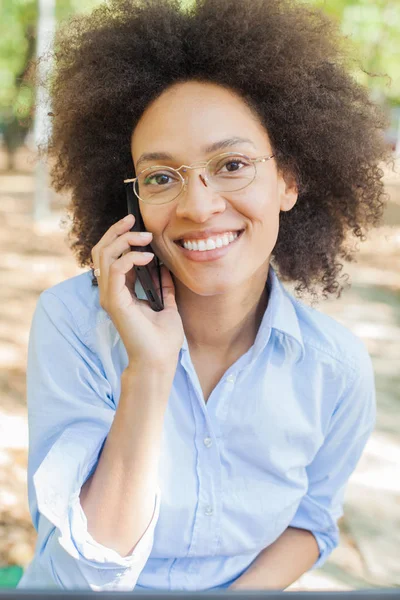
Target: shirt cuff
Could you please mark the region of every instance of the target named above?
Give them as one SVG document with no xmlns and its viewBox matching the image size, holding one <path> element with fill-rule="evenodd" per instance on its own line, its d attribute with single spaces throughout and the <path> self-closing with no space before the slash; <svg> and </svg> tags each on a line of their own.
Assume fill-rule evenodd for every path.
<svg viewBox="0 0 400 600">
<path fill-rule="evenodd" d="M 102 563 L 111 563 L 124 567 L 138 566 L 138 563 L 143 563 L 142 568 L 143 568 L 151 552 L 154 536 L 154 530 L 158 519 L 160 508 L 160 489 L 157 485 L 154 509 L 150 523 L 140 539 L 130 553 L 126 557 L 121 556 L 118 552 L 99 543 L 92 537 L 87 528 L 87 519 L 81 505 L 79 497 L 75 497 L 71 502 L 69 514 L 69 520 L 71 527 L 69 536 L 67 531 L 63 531 L 63 535 L 60 539 L 60 543 L 68 552 L 68 545 L 72 542 L 74 546 L 83 557 L 90 562 Z"/>
<path fill-rule="evenodd" d="M 315 569 L 323 565 L 331 553 L 339 545 L 339 529 L 337 523 L 337 519 L 343 514 L 340 506 L 336 511 L 337 516 L 336 520 L 333 516 L 326 508 L 322 507 L 307 494 L 301 501 L 297 511 L 290 524 L 290 526 L 310 531 L 314 535 L 320 551 L 319 557 L 310 570 Z"/>
<path fill-rule="evenodd" d="M 55 535 L 60 545 L 73 557 L 93 567 L 104 566 L 110 568 L 120 567 L 125 568 L 135 566 L 135 572 L 141 563 L 145 564 L 152 549 L 154 530 L 159 516 L 161 492 L 158 485 L 156 489 L 155 504 L 152 518 L 142 537 L 128 556 L 122 557 L 119 553 L 96 542 L 87 530 L 87 520 L 80 502 L 80 493 L 83 485 L 95 468 L 106 436 L 88 432 L 89 427 L 86 423 L 85 446 L 82 442 L 82 433 L 78 430 L 69 429 L 65 430 L 51 448 L 33 477 L 37 499 L 38 509 L 59 531 Z"/>
<path fill-rule="evenodd" d="M 317 542 L 320 552 L 319 557 L 310 570 L 316 569 L 322 566 L 326 561 L 334 549 L 338 546 L 339 542 L 339 536 L 338 529 L 336 529 L 329 532 L 330 533 L 311 531 L 314 536 Z"/>
</svg>

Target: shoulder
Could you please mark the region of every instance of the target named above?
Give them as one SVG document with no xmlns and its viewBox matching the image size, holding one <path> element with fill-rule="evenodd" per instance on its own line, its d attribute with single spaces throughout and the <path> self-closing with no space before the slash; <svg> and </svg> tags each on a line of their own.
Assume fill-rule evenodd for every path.
<svg viewBox="0 0 400 600">
<path fill-rule="evenodd" d="M 98 287 L 92 285 L 92 272 L 90 270 L 83 273 L 67 279 L 53 286 L 46 289 L 40 294 L 38 302 L 38 308 L 44 309 L 50 318 L 61 319 L 69 324 L 78 328 L 78 333 L 85 338 L 89 331 L 101 322 L 109 320 L 109 316 L 102 308 L 99 303 L 99 294 Z"/>
<path fill-rule="evenodd" d="M 307 305 L 289 294 L 299 325 L 304 351 L 303 359 L 299 364 L 304 380 L 302 388 L 307 398 L 308 389 L 316 390 L 322 412 L 329 421 L 333 414 L 352 423 L 353 431 L 371 431 L 375 423 L 376 411 L 376 403 L 375 380 L 373 364 L 365 342 L 347 327 L 330 316 Z"/>
<path fill-rule="evenodd" d="M 360 372 L 371 368 L 371 359 L 365 342 L 346 326 L 327 314 L 308 305 L 289 294 L 293 306 L 296 313 L 306 354 L 323 361 L 329 362 L 339 370 L 352 373 L 354 378 Z"/>
</svg>

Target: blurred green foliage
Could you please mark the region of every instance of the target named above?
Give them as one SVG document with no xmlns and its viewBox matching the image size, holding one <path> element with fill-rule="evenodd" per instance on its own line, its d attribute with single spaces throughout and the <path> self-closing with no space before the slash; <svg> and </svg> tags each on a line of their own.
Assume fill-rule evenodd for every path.
<svg viewBox="0 0 400 600">
<path fill-rule="evenodd" d="M 356 61 L 353 74 L 362 84 L 368 87 L 374 100 L 391 107 L 400 106 L 400 0 L 313 0 L 300 0 L 306 3 L 315 5 L 338 21 L 342 31 L 353 42 Z M 36 55 L 36 33 L 38 13 L 38 0 L 2 0 L 0 11 L 1 34 L 0 39 L 0 132 L 10 152 L 19 145 L 32 123 L 30 116 L 33 110 L 35 91 L 23 82 L 30 59 Z M 59 22 L 75 13 L 88 12 L 105 0 L 56 0 L 56 21 Z M 193 0 L 181 0 L 183 5 L 189 5 Z"/>
<path fill-rule="evenodd" d="M 376 101 L 395 106 L 400 106 L 400 0 L 307 0 L 311 4 L 315 5 L 340 23 L 342 33 L 352 40 L 360 68 L 353 72 L 358 81 L 369 88 L 372 96 Z"/>
<path fill-rule="evenodd" d="M 0 132 L 8 152 L 8 168 L 13 168 L 13 156 L 16 149 L 23 141 L 27 132 L 34 125 L 31 117 L 35 100 L 35 92 L 24 80 L 30 60 L 35 57 L 36 49 L 36 36 L 38 16 L 38 0 L 3 0 L 0 4 L 0 21 L 1 25 L 0 44 Z M 77 12 L 90 12 L 96 5 L 100 4 L 100 0 L 56 0 L 55 4 L 56 8 L 55 13 L 57 23 Z"/>
</svg>

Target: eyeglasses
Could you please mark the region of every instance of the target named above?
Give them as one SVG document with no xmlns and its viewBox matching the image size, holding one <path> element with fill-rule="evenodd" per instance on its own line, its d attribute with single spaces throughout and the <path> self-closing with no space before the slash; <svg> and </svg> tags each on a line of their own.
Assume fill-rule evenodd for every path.
<svg viewBox="0 0 400 600">
<path fill-rule="evenodd" d="M 149 167 L 140 172 L 137 177 L 130 179 L 124 179 L 125 184 L 133 183 L 133 191 L 139 199 L 148 204 L 164 204 L 176 199 L 187 185 L 187 174 L 184 178 L 180 172 L 186 173 L 190 169 L 204 169 L 203 181 L 212 188 L 220 192 L 232 192 L 242 190 L 253 182 L 256 176 L 256 163 L 265 162 L 275 156 L 274 154 L 255 158 L 250 158 L 243 154 L 230 152 L 217 155 L 206 162 L 196 163 L 189 165 L 182 165 L 177 169 L 170 167 L 157 165 Z"/>
</svg>

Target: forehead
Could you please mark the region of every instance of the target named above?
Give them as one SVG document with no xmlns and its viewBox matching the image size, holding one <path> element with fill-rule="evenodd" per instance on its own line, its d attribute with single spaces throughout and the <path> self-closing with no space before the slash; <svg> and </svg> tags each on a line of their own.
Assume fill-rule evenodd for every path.
<svg viewBox="0 0 400 600">
<path fill-rule="evenodd" d="M 200 148 L 224 138 L 238 136 L 251 138 L 256 146 L 265 149 L 269 142 L 267 132 L 257 117 L 242 98 L 230 90 L 215 84 L 195 82 L 191 81 L 174 85 L 163 92 L 146 110 L 141 117 L 132 135 L 132 153 L 136 159 L 141 152 L 164 151 L 191 154 L 196 154 Z"/>
</svg>

